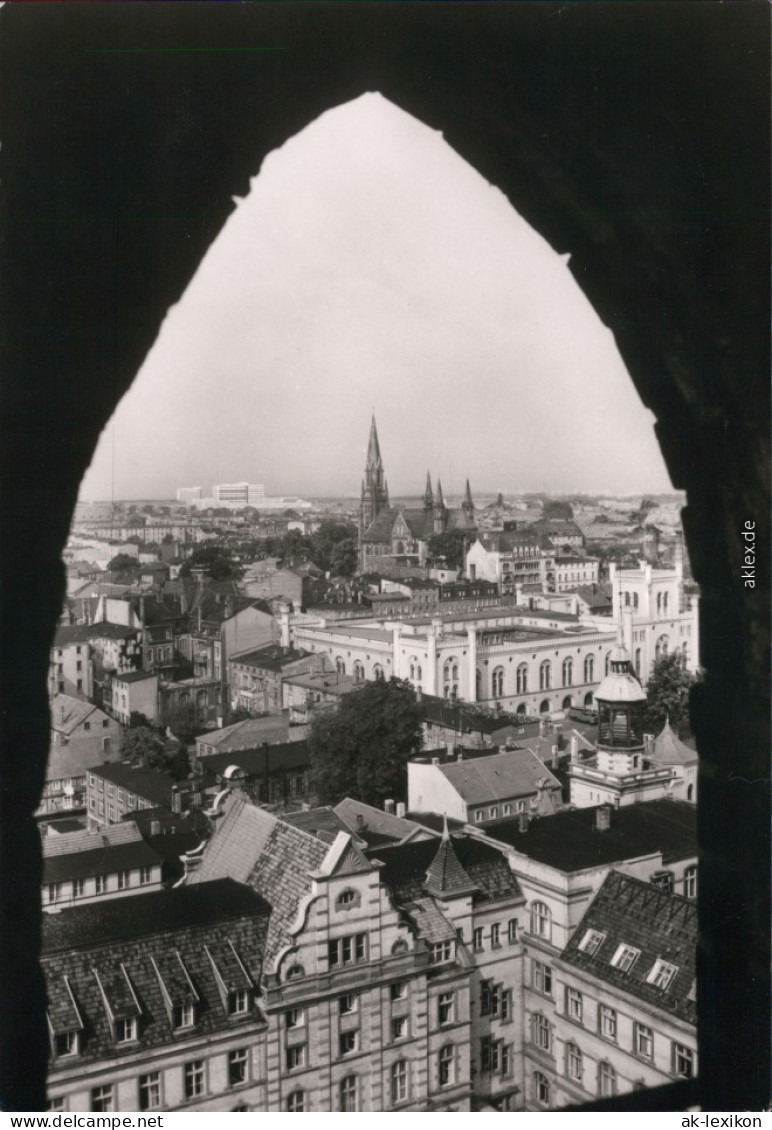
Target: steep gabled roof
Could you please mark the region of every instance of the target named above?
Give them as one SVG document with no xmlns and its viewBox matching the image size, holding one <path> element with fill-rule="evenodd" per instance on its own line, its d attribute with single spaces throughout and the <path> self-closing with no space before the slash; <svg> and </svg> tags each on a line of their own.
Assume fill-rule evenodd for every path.
<svg viewBox="0 0 772 1130">
<path fill-rule="evenodd" d="M 444 776 L 467 804 L 479 804 L 530 795 L 538 791 L 540 781 L 545 781 L 549 789 L 560 789 L 559 782 L 539 758 L 528 749 L 514 749 L 500 752 L 488 757 L 452 762 L 436 767 Z"/>
<path fill-rule="evenodd" d="M 476 887 L 460 862 L 453 846 L 445 823 L 443 835 L 435 856 L 426 872 L 426 889 L 430 894 L 440 896 L 450 896 L 475 892 Z"/>
<path fill-rule="evenodd" d="M 663 729 L 655 739 L 653 750 L 649 755 L 650 759 L 660 765 L 689 765 L 696 764 L 699 760 L 696 751 L 685 745 L 677 736 L 672 729 L 668 718 Z"/>
<path fill-rule="evenodd" d="M 369 857 L 382 863 L 380 879 L 391 891 L 396 901 L 403 905 L 427 895 L 427 874 L 437 854 L 437 840 L 431 839 L 369 849 L 367 853 Z M 473 896 L 475 903 L 507 897 L 514 898 L 523 897 L 519 885 L 500 849 L 469 836 L 458 835 L 451 838 L 454 854 L 460 866 L 476 890 Z"/>
<path fill-rule="evenodd" d="M 696 955 L 698 924 L 696 903 L 620 872 L 610 871 L 561 956 L 561 961 L 666 1012 L 692 1024 L 696 1024 L 696 1003 L 691 997 L 696 976 Z M 658 958 L 676 969 L 667 988 L 660 988 L 651 980 Z M 640 952 L 628 971 L 612 963 L 618 950 L 623 944 Z M 595 931 L 604 938 L 594 952 L 582 948 L 589 930 Z"/>
<path fill-rule="evenodd" d="M 200 884 L 215 878 L 229 876 L 247 885 L 272 907 L 266 944 L 265 962 L 269 972 L 280 950 L 293 941 L 288 929 L 294 923 L 301 900 L 311 892 L 311 874 L 319 869 L 330 848 L 329 844 L 282 820 L 235 794 L 226 799 L 224 815 L 217 822 L 214 833 L 205 850 L 200 868 L 191 877 L 191 883 Z"/>
<path fill-rule="evenodd" d="M 259 985 L 269 909 L 254 892 L 226 878 L 210 884 L 137 894 L 128 899 L 113 899 L 44 916 L 41 965 L 46 979 L 50 1020 L 55 1032 L 80 1031 L 79 1063 L 88 1064 L 118 1057 L 108 1005 L 122 1014 L 138 1016 L 136 1049 L 141 1052 L 170 1045 L 174 1037 L 169 998 L 183 990 L 196 1004 L 195 1035 L 205 1038 L 261 1018 L 253 1009 L 242 1018 L 227 1014 L 208 952 L 226 945 L 244 966 L 250 984 Z"/>
</svg>

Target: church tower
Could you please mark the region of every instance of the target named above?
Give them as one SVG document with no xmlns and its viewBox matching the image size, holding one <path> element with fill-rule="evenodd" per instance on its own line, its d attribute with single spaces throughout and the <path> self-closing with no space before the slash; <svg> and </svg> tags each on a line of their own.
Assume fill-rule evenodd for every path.
<svg viewBox="0 0 772 1130">
<path fill-rule="evenodd" d="M 448 516 L 448 512 L 445 506 L 440 479 L 438 477 L 436 494 L 434 500 L 434 533 L 439 534 L 445 532 Z"/>
<path fill-rule="evenodd" d="M 371 425 L 364 478 L 362 485 L 360 505 L 360 534 L 364 533 L 378 514 L 389 507 L 388 490 L 380 451 L 375 418 L 373 414 Z"/>
<path fill-rule="evenodd" d="M 462 503 L 462 510 L 470 525 L 474 525 L 475 517 L 474 507 L 469 480 L 468 478 L 466 481 L 466 488 L 464 501 Z"/>
</svg>

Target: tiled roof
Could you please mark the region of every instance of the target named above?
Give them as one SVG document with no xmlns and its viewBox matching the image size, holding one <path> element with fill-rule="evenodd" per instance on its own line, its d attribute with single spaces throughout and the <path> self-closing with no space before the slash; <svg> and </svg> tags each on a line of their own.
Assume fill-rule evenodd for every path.
<svg viewBox="0 0 772 1130">
<path fill-rule="evenodd" d="M 201 758 L 201 764 L 206 771 L 220 778 L 227 769 L 234 765 L 242 769 L 248 778 L 274 773 L 303 769 L 309 766 L 310 758 L 307 741 L 296 741 L 208 755 Z"/>
<path fill-rule="evenodd" d="M 477 732 L 491 735 L 505 724 L 507 719 L 477 712 L 472 708 L 460 703 L 453 705 L 444 698 L 423 694 L 420 702 L 423 712 L 425 723 L 438 724 L 458 732 Z"/>
<path fill-rule="evenodd" d="M 520 831 L 516 818 L 487 824 L 486 833 L 493 838 L 508 844 L 531 859 L 568 873 L 603 865 L 616 863 L 661 851 L 664 864 L 697 856 L 697 828 L 695 807 L 683 801 L 663 799 L 613 809 L 610 814 L 610 827 L 602 832 L 596 828 L 596 808 L 570 809 L 530 822 L 527 831 Z"/>
<path fill-rule="evenodd" d="M 612 871 L 606 878 L 561 956 L 561 961 L 670 1014 L 692 1024 L 696 1024 L 696 1002 L 688 999 L 695 983 L 698 920 L 696 903 L 619 872 Z M 658 958 L 677 969 L 667 988 L 661 988 L 648 981 Z M 640 953 L 627 973 L 611 964 L 618 947 L 622 944 L 638 949 Z M 583 941 L 590 928 L 605 936 L 594 954 L 581 949 Z"/>
<path fill-rule="evenodd" d="M 467 804 L 476 804 L 534 794 L 537 790 L 537 782 L 546 780 L 548 788 L 560 789 L 559 782 L 539 759 L 529 750 L 508 750 L 483 758 L 477 758 L 471 761 L 451 762 L 437 767 Z"/>
<path fill-rule="evenodd" d="M 340 830 L 350 834 L 354 831 L 336 810 L 329 806 L 322 806 L 290 813 L 283 813 L 281 818 L 284 822 L 289 824 L 319 838 L 323 838 L 327 842 L 332 843 Z"/>
<path fill-rule="evenodd" d="M 289 729 L 288 715 L 269 715 L 261 718 L 249 718 L 220 729 L 198 735 L 197 740 L 207 746 L 212 746 L 219 752 L 230 752 L 254 750 L 268 739 L 268 735 L 278 733 L 288 733 Z"/>
<path fill-rule="evenodd" d="M 43 861 L 43 883 L 50 883 L 160 864 L 160 858 L 143 839 L 137 826 L 129 824 L 106 825 L 102 832 L 81 831 L 63 835 L 45 836 L 42 841 Z"/>
<path fill-rule="evenodd" d="M 52 646 L 57 647 L 62 647 L 83 642 L 87 642 L 93 639 L 128 639 L 136 636 L 137 630 L 115 623 L 104 621 L 96 623 L 64 626 L 57 629 Z"/>
<path fill-rule="evenodd" d="M 266 946 L 266 964 L 269 969 L 279 950 L 292 940 L 287 930 L 294 921 L 300 901 L 311 891 L 310 873 L 318 869 L 329 849 L 329 844 L 286 822 L 235 794 L 227 798 L 224 813 L 217 822 L 214 833 L 205 850 L 200 869 L 192 876 L 192 882 L 201 883 L 227 875 L 249 886 L 270 904 L 272 910 Z"/>
<path fill-rule="evenodd" d="M 414 821 L 384 811 L 347 796 L 335 806 L 335 811 L 352 831 L 370 843 L 373 836 L 377 836 L 382 840 L 389 840 L 396 843 L 422 830 Z"/>
<path fill-rule="evenodd" d="M 229 656 L 229 662 L 239 665 L 274 671 L 279 670 L 304 658 L 308 653 L 304 651 L 285 648 L 278 644 L 272 644 L 241 654 Z"/>
<path fill-rule="evenodd" d="M 453 939 L 457 936 L 455 928 L 442 913 L 434 899 L 430 897 L 424 897 L 406 903 L 403 908 L 414 922 L 423 937 L 429 944 Z"/>
<path fill-rule="evenodd" d="M 441 896 L 470 891 L 474 890 L 474 884 L 460 863 L 448 833 L 444 833 L 436 853 L 427 871 L 426 878 L 426 888 L 433 894 Z"/>
<path fill-rule="evenodd" d="M 251 984 L 259 985 L 269 909 L 257 895 L 229 879 L 195 887 L 145 893 L 44 916 L 42 965 L 47 984 L 51 1021 L 56 1032 L 80 1030 L 80 1063 L 116 1057 L 123 1049 L 117 1048 L 103 996 L 107 996 L 116 1015 L 138 1015 L 138 1052 L 170 1044 L 174 1038 L 169 1003 L 176 1003 L 175 994 L 192 992 L 196 1003 L 196 1034 L 206 1036 L 244 1022 L 227 1014 L 207 950 L 231 945 L 248 972 Z M 248 1022 L 255 1017 L 254 1010 L 243 1018 Z"/>
<path fill-rule="evenodd" d="M 426 895 L 426 875 L 438 852 L 436 839 L 409 842 L 398 845 L 367 850 L 368 857 L 383 863 L 380 875 L 381 880 L 392 892 L 401 906 Z M 473 901 L 478 902 L 508 897 L 521 897 L 520 887 L 501 851 L 470 836 L 459 835 L 450 837 L 459 863 L 477 890 Z"/>
<path fill-rule="evenodd" d="M 89 701 L 59 692 L 54 698 L 51 707 L 51 725 L 53 730 L 65 735 L 69 735 L 85 721 L 92 713 L 98 713 L 100 717 L 107 717 Z"/>
<path fill-rule="evenodd" d="M 658 764 L 667 765 L 673 765 L 696 764 L 699 760 L 697 754 L 680 740 L 672 729 L 668 718 L 663 729 L 655 739 L 653 750 L 650 754 L 650 759 Z"/>
</svg>

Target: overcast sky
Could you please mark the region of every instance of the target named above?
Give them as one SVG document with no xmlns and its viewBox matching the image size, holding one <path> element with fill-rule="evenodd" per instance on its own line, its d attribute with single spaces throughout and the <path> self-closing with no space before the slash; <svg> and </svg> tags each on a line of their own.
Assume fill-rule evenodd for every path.
<svg viewBox="0 0 772 1130">
<path fill-rule="evenodd" d="M 391 493 L 421 493 L 428 467 L 448 494 L 462 491 L 467 474 L 475 491 L 669 491 L 670 483 L 653 431 L 653 416 L 641 403 L 613 342 L 559 257 L 513 210 L 504 196 L 461 159 L 437 133 L 373 93 L 325 114 L 271 155 L 206 257 L 179 305 L 170 311 L 153 350 L 105 431 L 81 487 L 82 499 L 110 499 L 112 447 L 115 444 L 115 498 L 173 498 L 177 487 L 245 480 L 264 483 L 268 494 L 356 494 L 359 490 L 371 413 L 374 409 Z"/>
</svg>

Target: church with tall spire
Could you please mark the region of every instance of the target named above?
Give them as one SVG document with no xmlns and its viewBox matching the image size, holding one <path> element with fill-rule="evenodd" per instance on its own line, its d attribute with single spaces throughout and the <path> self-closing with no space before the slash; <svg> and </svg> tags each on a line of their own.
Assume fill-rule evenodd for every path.
<svg viewBox="0 0 772 1130">
<path fill-rule="evenodd" d="M 460 507 L 453 509 L 446 506 L 440 479 L 433 490 L 431 475 L 428 471 L 421 507 L 391 506 L 375 418 L 373 414 L 368 443 L 364 477 L 362 481 L 358 529 L 360 568 L 362 572 L 374 571 L 384 573 L 397 571 L 398 567 L 424 567 L 428 558 L 428 543 L 431 536 L 460 530 L 473 541 L 476 531 L 475 509 L 470 484 L 467 478 L 464 499 Z"/>
</svg>

